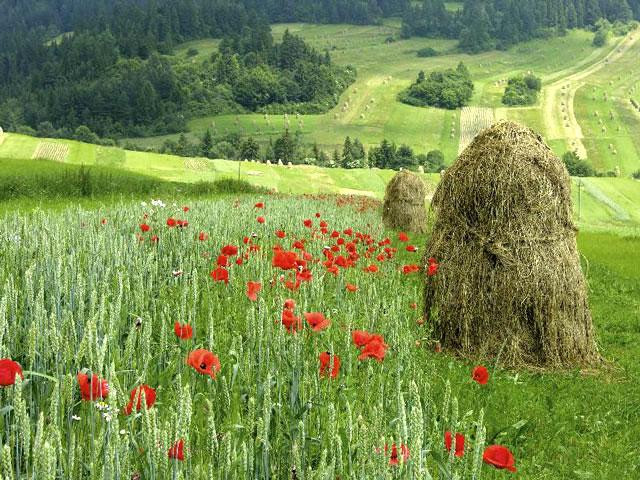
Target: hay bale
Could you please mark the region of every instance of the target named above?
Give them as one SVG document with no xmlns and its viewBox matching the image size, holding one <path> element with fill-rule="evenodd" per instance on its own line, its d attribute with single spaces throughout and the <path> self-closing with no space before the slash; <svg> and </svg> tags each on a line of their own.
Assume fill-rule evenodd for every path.
<svg viewBox="0 0 640 480">
<path fill-rule="evenodd" d="M 585 281 L 581 268 L 576 245 L 576 228 L 573 223 L 570 178 L 564 165 L 536 133 L 516 123 L 503 121 L 481 132 L 444 174 L 433 198 L 429 222 L 431 233 L 424 258 L 434 257 L 441 264 L 436 276 L 428 277 L 425 289 L 425 319 L 433 322 L 435 334 L 444 347 L 466 356 L 499 358 L 500 365 L 559 367 L 596 364 L 601 361 L 595 343 Z"/>
<path fill-rule="evenodd" d="M 427 192 L 426 186 L 420 177 L 409 171 L 405 170 L 397 173 L 387 185 L 384 199 L 383 210 L 383 221 L 386 227 L 390 229 L 407 231 L 418 233 L 423 233 L 426 229 L 426 215 L 425 200 Z"/>
</svg>

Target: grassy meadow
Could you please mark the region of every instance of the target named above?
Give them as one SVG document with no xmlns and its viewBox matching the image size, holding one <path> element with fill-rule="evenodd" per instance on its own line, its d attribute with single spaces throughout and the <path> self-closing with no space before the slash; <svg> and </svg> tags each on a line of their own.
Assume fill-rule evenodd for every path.
<svg viewBox="0 0 640 480">
<path fill-rule="evenodd" d="M 640 287 L 638 239 L 595 232 L 579 234 L 599 347 L 609 364 L 602 371 L 515 372 L 482 358 L 472 362 L 435 352 L 429 326 L 420 323 L 422 276 L 401 274 L 402 266 L 420 262 L 420 253 L 407 252 L 395 233 L 381 229 L 378 208 L 371 201 L 257 196 L 195 201 L 161 207 L 114 201 L 89 209 L 69 207 L 58 212 L 8 213 L 0 224 L 0 257 L 7 259 L 0 268 L 0 355 L 21 362 L 25 379 L 17 386 L 0 389 L 4 414 L 0 418 L 3 465 L 11 465 L 17 478 L 132 478 L 289 478 L 294 467 L 298 478 L 455 478 L 502 479 L 513 475 L 477 461 L 484 444 L 507 445 L 516 457 L 517 476 L 534 480 L 551 478 L 602 479 L 634 478 L 640 468 L 636 447 L 640 439 L 638 377 Z M 356 247 L 362 258 L 333 276 L 319 263 L 308 263 L 312 279 L 291 291 L 278 277 L 294 275 L 271 265 L 274 244 L 289 248 L 300 239 L 309 258 L 322 258 L 323 246 L 336 241 L 317 231 L 320 220 L 327 221 L 328 232 L 352 228 L 374 242 L 388 236 L 398 253 L 381 261 L 365 258 L 364 243 Z M 289 333 L 279 320 L 287 297 L 296 300 L 295 315 L 318 311 L 331 320 L 330 327 L 316 333 L 307 324 L 298 334 Z M 356 328 L 382 334 L 389 347 L 383 360 L 360 359 L 350 334 Z M 103 403 L 81 400 L 75 374 L 86 369 L 107 380 L 110 393 Z M 216 353 L 222 367 L 213 380 L 184 363 L 188 353 L 201 347 Z M 209 277 L 223 246 L 238 245 L 242 266 L 231 262 L 229 284 Z M 157 389 L 154 406 L 126 415 L 122 412 L 132 389 L 142 383 Z M 337 378 L 320 377 L 318 355 L 325 350 L 342 358 Z M 465 454 L 460 458 L 446 452 L 442 438 L 446 429 L 466 435 Z M 471 380 L 471 369 L 480 362 L 490 368 L 489 384 L 481 386 Z M 384 445 L 405 445 L 410 455 L 392 466 Z M 184 460 L 168 459 L 167 451 L 178 439 L 184 440 Z M 193 326 L 193 339 L 181 340 L 174 333 L 174 322 Z M 247 298 L 247 281 L 262 282 L 256 302 Z M 188 228 L 168 228 L 167 217 L 189 220 Z M 409 243 L 422 247 L 426 239 L 411 236 Z M 378 265 L 378 273 L 362 272 L 370 264 Z M 282 241 L 273 234 L 279 228 L 287 233 Z M 312 219 L 312 228 L 303 227 L 303 219 Z M 356 292 L 345 290 L 348 283 L 358 286 Z"/>
</svg>

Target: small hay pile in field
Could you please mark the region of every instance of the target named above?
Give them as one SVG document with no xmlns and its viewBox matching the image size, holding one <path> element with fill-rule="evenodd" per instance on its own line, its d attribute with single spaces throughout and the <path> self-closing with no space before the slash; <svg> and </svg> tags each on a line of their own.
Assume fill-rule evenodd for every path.
<svg viewBox="0 0 640 480">
<path fill-rule="evenodd" d="M 443 346 L 464 356 L 500 358 L 500 365 L 517 366 L 566 367 L 597 364 L 600 360 L 595 342 L 585 280 L 581 269 L 576 243 L 576 229 L 572 220 L 570 178 L 563 164 L 538 135 L 529 129 L 511 122 L 501 122 L 481 132 L 443 175 L 432 202 L 431 233 L 424 258 L 434 257 L 440 265 L 437 275 L 428 278 L 425 290 L 426 319 L 433 321 L 436 336 Z"/>
<path fill-rule="evenodd" d="M 387 228 L 395 230 L 403 230 L 418 233 L 423 233 L 426 229 L 426 220 L 427 216 L 425 207 L 426 187 L 422 179 L 417 175 L 405 170 L 397 173 L 391 180 L 386 188 L 383 207 L 383 222 Z"/>
</svg>

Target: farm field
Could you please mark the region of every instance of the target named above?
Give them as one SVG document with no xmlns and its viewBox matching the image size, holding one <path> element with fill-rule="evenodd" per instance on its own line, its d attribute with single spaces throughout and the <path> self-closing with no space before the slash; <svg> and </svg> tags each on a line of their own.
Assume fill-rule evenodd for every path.
<svg viewBox="0 0 640 480">
<path fill-rule="evenodd" d="M 640 468 L 636 451 L 640 426 L 635 422 L 640 391 L 637 381 L 640 332 L 635 328 L 639 312 L 638 240 L 604 233 L 581 233 L 578 239 L 588 277 L 592 310 L 601 351 L 612 367 L 599 372 L 511 372 L 489 362 L 490 382 L 480 386 L 470 378 L 476 363 L 434 352 L 429 325 L 420 325 L 421 277 L 401 273 L 402 266 L 420 262 L 420 254 L 405 251 L 408 244 L 423 246 L 425 238 L 412 235 L 407 243 L 380 227 L 379 212 L 371 202 L 265 196 L 242 197 L 164 206 L 126 202 L 89 210 L 70 207 L 60 212 L 5 216 L 0 224 L 0 256 L 11 260 L 0 266 L 0 356 L 20 361 L 25 379 L 16 386 L 1 389 L 3 404 L 12 406 L 0 418 L 4 461 L 17 466 L 20 475 L 43 479 L 52 468 L 64 478 L 101 477 L 106 470 L 116 477 L 165 478 L 288 478 L 294 467 L 298 478 L 382 478 L 447 478 L 456 473 L 462 478 L 501 479 L 512 475 L 477 461 L 484 444 L 502 443 L 514 453 L 518 477 L 530 479 L 563 478 L 632 479 Z M 334 276 L 317 260 L 335 228 L 347 242 L 370 235 L 377 251 L 377 241 L 387 237 L 398 252 L 379 261 L 365 256 L 366 241 L 356 245 L 361 258 Z M 299 288 L 295 290 L 295 273 L 273 266 L 275 244 L 306 254 L 309 261 Z M 352 342 L 353 329 L 382 334 L 388 347 L 381 361 L 368 357 Z M 126 414 L 129 393 L 143 383 L 156 390 L 153 406 Z M 445 452 L 444 431 L 463 433 L 466 439 L 463 457 Z M 210 277 L 221 251 L 230 254 L 229 283 Z M 300 332 L 290 333 L 282 322 L 284 303 L 293 298 L 292 315 L 301 318 Z M 327 351 L 342 360 L 334 378 L 333 356 L 325 375 L 320 375 L 320 353 Z M 77 373 L 95 374 L 93 388 L 86 387 L 88 400 L 82 400 Z M 199 348 L 212 351 L 221 367 L 207 357 L 189 365 L 185 359 Z M 320 312 L 331 321 L 312 329 L 304 312 Z M 193 338 L 180 340 L 174 331 L 175 323 L 193 327 Z M 248 282 L 262 283 L 254 301 L 247 297 Z M 189 221 L 185 228 L 167 226 L 167 218 Z M 168 458 L 177 441 L 184 442 L 172 452 L 183 461 Z M 319 231 L 320 221 L 327 221 L 327 236 Z M 293 243 L 304 240 L 304 250 L 296 250 Z M 275 230 L 285 231 L 285 239 L 276 238 Z M 108 389 L 104 402 L 94 401 Z M 397 463 L 390 450 L 397 444 Z M 362 271 L 375 264 L 379 271 Z"/>
<path fill-rule="evenodd" d="M 563 113 L 559 96 L 545 90 L 547 86 L 579 74 L 582 82 L 589 82 L 593 75 L 600 75 L 608 82 L 614 66 L 640 74 L 634 63 L 640 43 L 593 74 L 583 74 L 615 52 L 620 38 L 613 39 L 607 47 L 596 48 L 591 45 L 592 34 L 584 31 L 570 31 L 567 36 L 523 43 L 505 51 L 494 51 L 472 56 L 455 52 L 455 42 L 439 39 L 408 39 L 386 43 L 386 38 L 398 36 L 399 22 L 387 21 L 384 25 L 359 27 L 339 25 L 278 24 L 271 27 L 277 40 L 287 28 L 320 50 L 329 49 L 335 63 L 354 65 L 359 73 L 356 82 L 343 94 L 337 107 L 323 115 L 302 115 L 291 122 L 291 130 L 299 130 L 304 142 L 316 142 L 328 151 L 340 146 L 347 135 L 359 138 L 367 147 L 378 143 L 384 138 L 409 145 L 418 152 L 426 152 L 437 147 L 444 152 L 446 163 L 452 163 L 459 150 L 460 124 L 459 111 L 414 107 L 397 102 L 396 95 L 414 81 L 419 70 L 430 71 L 454 66 L 464 60 L 474 80 L 475 92 L 470 106 L 496 109 L 495 117 L 520 121 L 542 133 L 559 155 L 572 147 L 573 130 L 558 129 L 555 125 L 564 126 Z M 220 134 L 234 132 L 252 136 L 262 143 L 281 134 L 284 129 L 283 116 L 247 114 L 197 118 L 190 121 L 188 138 L 199 139 L 208 128 Z M 505 84 L 497 83 L 512 75 L 531 71 L 542 78 L 544 91 L 537 106 L 506 108 L 500 103 Z M 597 145 L 611 143 L 598 133 L 596 145 L 587 138 L 582 152 L 597 168 L 607 168 L 612 164 L 609 154 Z M 628 154 L 621 168 L 622 175 L 628 175 L 640 167 L 640 154 L 627 146 L 637 126 L 632 123 L 620 149 Z M 129 139 L 140 146 L 158 146 L 167 138 L 177 139 L 177 134 L 159 137 Z M 429 45 L 444 55 L 428 58 L 417 58 L 416 51 Z M 582 122 L 579 112 L 583 107 L 581 96 L 576 96 L 576 117 Z M 549 99 L 550 112 L 543 110 L 545 97 Z M 214 48 L 217 40 L 211 40 L 208 48 Z M 199 43 L 205 48 L 206 40 Z"/>
</svg>

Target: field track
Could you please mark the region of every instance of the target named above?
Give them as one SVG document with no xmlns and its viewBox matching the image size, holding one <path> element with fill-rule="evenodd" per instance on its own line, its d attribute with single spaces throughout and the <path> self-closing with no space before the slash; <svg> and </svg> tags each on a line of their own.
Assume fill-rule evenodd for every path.
<svg viewBox="0 0 640 480">
<path fill-rule="evenodd" d="M 460 120 L 460 139 L 458 153 L 459 154 L 467 147 L 479 132 L 491 126 L 495 121 L 494 110 L 491 108 L 479 107 L 465 107 L 461 109 Z"/>
</svg>

